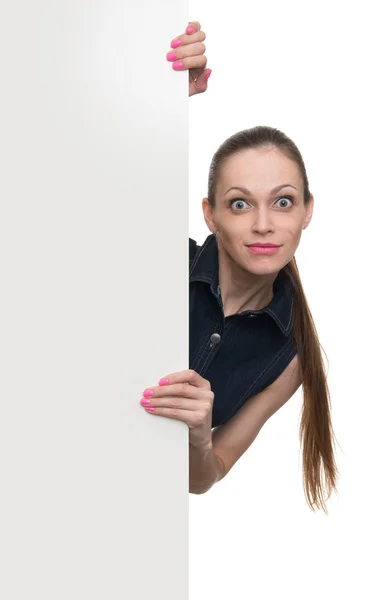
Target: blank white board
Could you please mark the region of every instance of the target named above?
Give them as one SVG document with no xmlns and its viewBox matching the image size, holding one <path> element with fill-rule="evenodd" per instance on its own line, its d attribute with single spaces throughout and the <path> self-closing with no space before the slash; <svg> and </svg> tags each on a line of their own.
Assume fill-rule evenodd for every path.
<svg viewBox="0 0 383 600">
<path fill-rule="evenodd" d="M 167 374 L 188 368 L 187 274 L 188 230 L 188 74 L 173 72 L 165 57 L 172 39 L 187 27 L 187 2 L 169 0 L 165 6 L 152 0 L 134 3 L 111 0 L 58 0 L 54 2 L 19 0 L 3 6 L 0 27 L 1 70 L 0 119 L 0 489 L 0 597 L 5 600 L 22 599 L 187 599 L 188 517 L 187 425 L 149 414 L 139 404 L 143 391 Z"/>
</svg>

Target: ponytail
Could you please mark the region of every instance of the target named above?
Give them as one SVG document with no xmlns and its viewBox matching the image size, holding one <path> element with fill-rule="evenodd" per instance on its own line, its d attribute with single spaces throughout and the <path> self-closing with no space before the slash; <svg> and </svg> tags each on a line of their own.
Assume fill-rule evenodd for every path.
<svg viewBox="0 0 383 600">
<path fill-rule="evenodd" d="M 333 444 L 335 439 L 331 421 L 331 402 L 319 340 L 313 319 L 303 288 L 295 257 L 282 269 L 289 278 L 293 285 L 295 311 L 293 332 L 301 371 L 303 392 L 303 405 L 301 413 L 300 434 L 300 443 L 303 450 L 302 459 L 304 489 L 306 500 L 311 509 L 315 510 L 315 506 L 324 510 L 328 514 L 325 503 L 333 491 L 337 492 L 336 485 L 338 472 L 335 461 Z M 323 497 L 326 492 L 328 497 Z"/>
</svg>

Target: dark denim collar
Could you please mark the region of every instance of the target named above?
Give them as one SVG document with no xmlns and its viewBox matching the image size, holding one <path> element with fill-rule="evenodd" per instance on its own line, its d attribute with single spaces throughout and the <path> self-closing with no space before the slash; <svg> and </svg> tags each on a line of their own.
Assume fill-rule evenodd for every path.
<svg viewBox="0 0 383 600">
<path fill-rule="evenodd" d="M 291 332 L 293 325 L 293 307 L 294 303 L 292 283 L 282 270 L 280 271 L 274 283 L 274 296 L 270 303 L 264 308 L 260 310 L 245 311 L 240 315 L 267 313 L 272 317 L 284 335 L 288 336 Z M 202 281 L 210 284 L 211 290 L 218 299 L 219 296 L 218 263 L 218 248 L 216 239 L 214 234 L 210 234 L 207 238 L 197 253 L 190 267 L 190 282 L 195 281 Z"/>
</svg>

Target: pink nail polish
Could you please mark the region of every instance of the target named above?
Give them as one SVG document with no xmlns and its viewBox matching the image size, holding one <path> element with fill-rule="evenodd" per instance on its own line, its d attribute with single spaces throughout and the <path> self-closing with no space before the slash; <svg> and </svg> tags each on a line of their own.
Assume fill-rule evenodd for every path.
<svg viewBox="0 0 383 600">
<path fill-rule="evenodd" d="M 154 408 L 150 407 L 151 408 L 145 407 L 145 410 L 148 411 L 153 412 L 154 410 Z"/>
<path fill-rule="evenodd" d="M 154 391 L 152 390 L 145 390 L 143 394 L 143 396 L 147 397 L 151 397 L 154 393 Z"/>
<path fill-rule="evenodd" d="M 183 62 L 181 61 L 177 61 L 173 62 L 173 65 L 172 65 L 174 69 L 178 69 L 183 67 Z"/>
<path fill-rule="evenodd" d="M 194 26 L 188 26 L 186 31 L 187 31 L 188 34 L 192 34 L 194 31 Z"/>
<path fill-rule="evenodd" d="M 167 55 L 167 60 L 170 61 L 174 61 L 177 57 L 175 52 L 169 52 Z"/>
<path fill-rule="evenodd" d="M 207 73 L 205 77 L 206 81 L 208 80 L 211 74 L 211 71 Z"/>
<path fill-rule="evenodd" d="M 162 386 L 169 384 L 169 380 L 166 378 L 164 378 L 159 381 L 159 385 Z"/>
<path fill-rule="evenodd" d="M 172 41 L 171 46 L 172 48 L 176 48 L 180 46 L 181 44 L 181 40 L 179 39 Z"/>
<path fill-rule="evenodd" d="M 140 400 L 141 405 L 148 405 L 152 402 L 148 399 L 144 399 L 144 398 Z"/>
</svg>

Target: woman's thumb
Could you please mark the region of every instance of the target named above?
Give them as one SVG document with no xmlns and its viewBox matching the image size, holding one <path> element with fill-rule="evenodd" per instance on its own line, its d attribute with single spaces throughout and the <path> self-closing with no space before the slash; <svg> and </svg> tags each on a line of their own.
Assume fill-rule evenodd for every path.
<svg viewBox="0 0 383 600">
<path fill-rule="evenodd" d="M 199 75 L 195 82 L 195 84 L 197 88 L 205 90 L 207 87 L 207 82 L 210 76 L 212 71 L 210 69 L 206 69 Z"/>
</svg>

